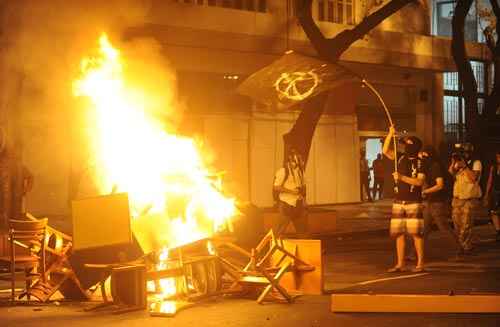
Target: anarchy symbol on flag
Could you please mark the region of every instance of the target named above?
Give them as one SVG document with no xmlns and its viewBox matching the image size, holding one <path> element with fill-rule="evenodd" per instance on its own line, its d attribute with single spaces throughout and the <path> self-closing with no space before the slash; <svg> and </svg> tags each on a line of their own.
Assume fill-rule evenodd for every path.
<svg viewBox="0 0 500 327">
<path fill-rule="evenodd" d="M 320 84 L 320 79 L 318 75 L 314 71 L 313 69 L 307 72 L 282 73 L 280 77 L 276 81 L 274 85 L 275 88 L 278 93 L 280 98 L 285 98 L 296 101 L 301 101 L 312 95 L 316 88 Z M 300 87 L 297 85 L 300 84 Z"/>
</svg>

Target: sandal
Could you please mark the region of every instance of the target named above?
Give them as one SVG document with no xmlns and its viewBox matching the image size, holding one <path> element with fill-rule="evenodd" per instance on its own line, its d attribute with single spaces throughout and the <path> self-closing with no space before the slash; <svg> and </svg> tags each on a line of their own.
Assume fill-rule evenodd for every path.
<svg viewBox="0 0 500 327">
<path fill-rule="evenodd" d="M 396 267 L 391 268 L 386 271 L 389 273 L 398 273 L 403 272 L 406 270 L 402 267 L 394 266 Z"/>
<path fill-rule="evenodd" d="M 418 273 L 424 272 L 426 271 L 424 267 L 416 267 L 412 269 L 411 272 Z"/>
</svg>

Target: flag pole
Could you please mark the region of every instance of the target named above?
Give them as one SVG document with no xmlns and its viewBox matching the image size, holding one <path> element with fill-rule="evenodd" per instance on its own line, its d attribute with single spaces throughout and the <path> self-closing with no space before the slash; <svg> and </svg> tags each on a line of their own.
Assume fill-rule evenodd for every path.
<svg viewBox="0 0 500 327">
<path fill-rule="evenodd" d="M 389 111 L 386 105 L 379 92 L 374 88 L 372 84 L 367 81 L 366 79 L 362 79 L 362 83 L 369 88 L 372 92 L 378 99 L 382 105 L 384 109 L 386 116 L 391 127 L 394 127 L 393 121 Z M 394 158 L 394 171 L 398 173 L 397 160 L 397 141 L 395 132 L 393 136 Z M 397 192 L 398 194 L 398 186 L 396 182 L 394 189 L 396 194 Z"/>
</svg>

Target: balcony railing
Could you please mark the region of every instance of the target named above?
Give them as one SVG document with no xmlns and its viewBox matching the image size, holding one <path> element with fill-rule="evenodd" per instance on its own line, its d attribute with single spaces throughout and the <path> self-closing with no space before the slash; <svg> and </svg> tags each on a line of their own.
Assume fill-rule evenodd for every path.
<svg viewBox="0 0 500 327">
<path fill-rule="evenodd" d="M 217 7 L 234 9 L 238 10 L 242 10 L 258 12 L 267 12 L 267 0 L 173 0 L 178 3 L 197 5 L 202 6 Z"/>
</svg>

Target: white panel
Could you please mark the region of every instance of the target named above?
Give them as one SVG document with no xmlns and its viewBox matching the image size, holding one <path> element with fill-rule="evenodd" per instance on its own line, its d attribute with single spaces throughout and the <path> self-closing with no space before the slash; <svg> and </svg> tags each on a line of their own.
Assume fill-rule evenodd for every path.
<svg viewBox="0 0 500 327">
<path fill-rule="evenodd" d="M 338 185 L 337 186 L 339 191 L 337 195 L 337 202 L 354 202 L 359 201 L 359 175 L 359 156 L 356 144 L 355 137 L 356 137 L 354 129 L 355 125 L 345 124 L 335 126 L 336 144 L 337 160 L 337 166 L 336 168 L 339 172 L 337 176 Z"/>
<path fill-rule="evenodd" d="M 204 133 L 205 139 L 215 159 L 213 163 L 214 168 L 219 171 L 225 171 L 224 180 L 224 187 L 228 194 L 236 196 L 240 200 L 249 200 L 248 186 L 248 120 L 242 118 L 220 115 L 222 116 L 208 116 L 204 118 Z"/>
<path fill-rule="evenodd" d="M 314 139 L 315 141 L 315 156 L 314 154 L 315 162 L 314 164 L 315 168 L 315 204 L 326 204 L 335 202 L 336 180 L 336 173 L 334 169 L 334 165 L 335 157 L 334 158 L 335 149 L 334 145 L 335 131 L 333 125 L 319 125 L 316 130 Z"/>
<path fill-rule="evenodd" d="M 236 196 L 240 200 L 246 201 L 249 200 L 248 173 L 248 145 L 247 140 L 233 140 L 232 144 L 233 146 L 233 165 L 231 170 L 228 174 L 227 178 L 225 181 L 229 191 Z"/>
<path fill-rule="evenodd" d="M 233 165 L 232 160 L 233 156 L 232 151 L 232 129 L 233 123 L 230 116 L 207 116 L 204 121 L 204 137 L 209 149 L 214 157 L 213 166 L 219 171 L 230 171 Z"/>
<path fill-rule="evenodd" d="M 290 130 L 293 126 L 293 122 L 291 121 L 279 121 L 277 122 L 276 131 L 276 151 L 275 168 L 276 170 L 281 167 L 282 167 L 283 163 L 284 155 L 284 148 L 283 135 L 289 132 Z"/>
<path fill-rule="evenodd" d="M 252 120 L 250 129 L 251 145 L 250 153 L 251 157 L 250 163 L 251 191 L 251 202 L 258 206 L 265 207 L 269 207 L 273 205 L 272 192 L 272 187 L 275 171 L 276 139 L 276 123 L 273 121 L 257 120 Z"/>
</svg>

